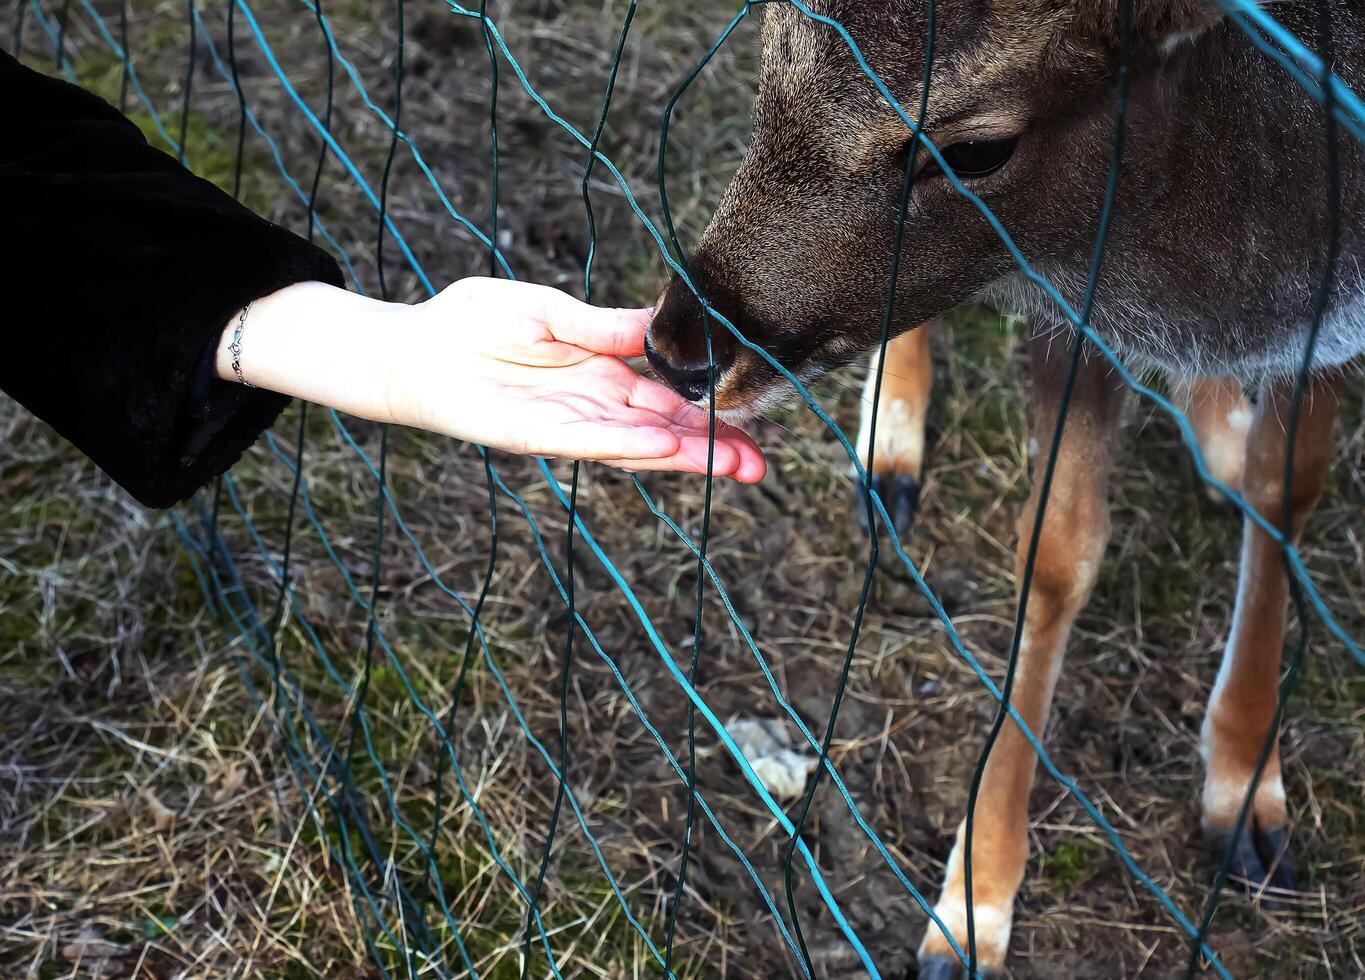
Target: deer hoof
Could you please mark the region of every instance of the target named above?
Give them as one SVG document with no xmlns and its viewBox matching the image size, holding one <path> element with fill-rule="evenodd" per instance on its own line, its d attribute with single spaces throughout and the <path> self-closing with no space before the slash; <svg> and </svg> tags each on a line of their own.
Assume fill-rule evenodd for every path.
<svg viewBox="0 0 1365 980">
<path fill-rule="evenodd" d="M 917 478 L 909 474 L 899 473 L 895 474 L 872 474 L 870 482 L 871 489 L 878 494 L 891 518 L 895 534 L 899 537 L 906 535 L 913 524 L 918 508 L 922 486 Z M 866 536 L 870 536 L 867 502 L 860 494 L 855 496 L 854 507 L 861 531 Z"/>
<path fill-rule="evenodd" d="M 1292 849 L 1288 845 L 1284 826 L 1263 832 L 1257 831 L 1255 836 L 1256 848 L 1264 866 L 1270 868 L 1269 888 L 1283 892 L 1298 892 L 1295 861 Z M 1283 901 L 1276 901 L 1276 904 L 1283 905 Z M 1272 896 L 1272 900 L 1276 900 L 1276 896 Z"/>
<path fill-rule="evenodd" d="M 1249 895 L 1257 899 L 1269 910 L 1282 910 L 1288 906 L 1288 901 L 1297 890 L 1296 870 L 1293 855 L 1287 844 L 1285 830 L 1281 827 L 1265 831 L 1242 829 L 1235 842 L 1229 876 Z M 1214 860 L 1220 864 L 1233 837 L 1232 829 L 1206 830 L 1206 839 Z"/>
<path fill-rule="evenodd" d="M 967 969 L 955 956 L 934 955 L 919 958 L 918 980 L 967 980 Z M 1005 975 L 993 970 L 980 968 L 977 975 L 988 980 L 998 980 Z"/>
</svg>

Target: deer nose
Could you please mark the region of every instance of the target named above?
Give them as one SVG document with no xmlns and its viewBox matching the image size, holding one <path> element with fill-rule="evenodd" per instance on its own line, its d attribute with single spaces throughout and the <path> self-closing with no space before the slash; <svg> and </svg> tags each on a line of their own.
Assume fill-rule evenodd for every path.
<svg viewBox="0 0 1365 980">
<path fill-rule="evenodd" d="M 668 360 L 647 339 L 645 349 L 646 359 L 660 379 L 689 401 L 699 401 L 708 397 L 710 386 L 710 372 L 707 363 L 675 363 Z M 733 349 L 725 351 L 713 350 L 715 362 L 715 374 L 717 381 L 733 361 Z"/>
<path fill-rule="evenodd" d="M 726 372 L 736 364 L 738 343 L 734 335 L 705 308 L 693 288 L 680 279 L 675 279 L 661 297 L 646 337 L 645 350 L 648 362 L 661 380 L 691 402 L 707 398 L 710 384 L 708 363 L 714 363 L 714 379 L 718 387 Z M 692 271 L 696 285 L 736 322 L 742 320 L 743 308 L 714 272 L 703 254 L 694 259 Z"/>
</svg>

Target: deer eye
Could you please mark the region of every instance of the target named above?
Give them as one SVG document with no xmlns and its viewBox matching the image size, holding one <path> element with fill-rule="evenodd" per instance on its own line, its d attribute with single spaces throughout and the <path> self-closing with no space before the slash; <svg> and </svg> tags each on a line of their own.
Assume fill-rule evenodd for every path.
<svg viewBox="0 0 1365 980">
<path fill-rule="evenodd" d="M 941 151 L 944 160 L 960 179 L 982 178 L 997 172 L 1011 159 L 1018 142 L 1017 138 L 1011 137 L 1002 139 L 970 140 L 951 144 Z M 935 158 L 929 157 L 920 176 L 925 177 L 944 173 Z"/>
</svg>

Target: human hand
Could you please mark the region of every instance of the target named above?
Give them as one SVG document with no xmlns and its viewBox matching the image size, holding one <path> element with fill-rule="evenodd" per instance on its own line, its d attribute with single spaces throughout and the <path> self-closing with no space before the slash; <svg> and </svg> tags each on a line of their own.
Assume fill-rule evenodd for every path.
<svg viewBox="0 0 1365 980">
<path fill-rule="evenodd" d="M 367 418 L 423 428 L 493 448 L 532 455 L 593 460 L 626 470 L 707 472 L 709 413 L 636 371 L 621 358 L 641 355 L 650 311 L 592 308 L 553 288 L 504 280 L 474 278 L 457 281 L 433 299 L 416 306 L 382 303 L 315 282 L 294 285 L 254 303 L 247 322 L 241 364 L 247 381 Z M 738 428 L 716 420 L 713 473 L 752 484 L 764 477 L 767 465 L 756 443 Z M 219 376 L 231 379 L 227 350 L 228 330 L 219 357 Z"/>
<path fill-rule="evenodd" d="M 592 460 L 632 471 L 663 470 L 703 473 L 707 471 L 709 413 L 633 369 L 621 359 L 641 355 L 650 313 L 646 310 L 612 310 L 588 306 L 554 288 L 506 280 L 474 278 L 457 282 L 421 306 L 408 355 L 390 366 L 389 392 L 397 416 L 410 424 L 446 433 L 471 442 L 524 454 Z M 750 483 L 761 480 L 767 468 L 754 440 L 737 428 L 717 419 L 712 472 Z"/>
</svg>

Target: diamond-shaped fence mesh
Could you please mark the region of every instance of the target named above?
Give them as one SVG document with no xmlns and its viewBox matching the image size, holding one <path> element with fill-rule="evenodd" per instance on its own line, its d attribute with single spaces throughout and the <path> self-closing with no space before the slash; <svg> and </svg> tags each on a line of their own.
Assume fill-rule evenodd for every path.
<svg viewBox="0 0 1365 980">
<path fill-rule="evenodd" d="M 243 464 L 173 518 L 204 593 L 240 659 L 240 680 L 264 706 L 305 804 L 300 842 L 343 870 L 376 967 L 383 976 L 566 975 L 604 942 L 635 944 L 661 974 L 708 975 L 718 968 L 695 924 L 728 917 L 724 900 L 700 898 L 693 883 L 722 864 L 759 923 L 741 923 L 739 949 L 767 947 L 754 961 L 808 977 L 850 970 L 881 977 L 888 931 L 906 948 L 920 929 L 945 928 L 922 857 L 898 845 L 865 780 L 848 778 L 861 757 L 838 750 L 839 723 L 867 609 L 888 556 L 921 595 L 939 640 L 977 679 L 998 706 L 969 772 L 964 877 L 971 897 L 974 822 L 985 765 L 1007 724 L 1019 726 L 1047 774 L 1085 812 L 1137 889 L 1148 893 L 1189 949 L 1188 971 L 1231 975 L 1206 939 L 1235 856 L 1234 834 L 1201 906 L 1180 906 L 1162 885 L 1169 875 L 1134 858 L 1112 813 L 1058 766 L 1012 704 L 1043 521 L 1027 524 L 1018 606 L 1003 672 L 993 677 L 923 573 L 866 476 L 870 468 L 815 393 L 701 295 L 710 323 L 786 377 L 793 399 L 825 427 L 840 451 L 828 470 L 854 469 L 852 505 L 866 509 L 872 537 L 843 621 L 820 624 L 839 662 L 819 691 L 824 705 L 791 695 L 781 650 L 748 589 L 734 602 L 732 573 L 758 576 L 781 555 L 737 566 L 727 556 L 757 547 L 709 477 L 690 484 L 637 478 L 590 496 L 590 469 L 465 451 L 301 404 Z M 490 7 L 394 0 L 390 7 L 323 0 L 164 4 L 130 22 L 128 3 L 20 0 L 14 11 L 13 50 L 117 102 L 188 166 L 331 250 L 358 291 L 403 301 L 434 294 L 445 275 L 546 276 L 589 300 L 628 293 L 632 283 L 597 283 L 598 255 L 628 237 L 651 264 L 692 283 L 670 200 L 687 187 L 683 232 L 701 224 L 693 185 L 715 180 L 691 146 L 682 167 L 671 131 L 704 71 L 742 73 L 723 60 L 737 34 L 768 7 L 788 6 L 849 51 L 865 85 L 917 136 L 933 88 L 934 0 L 921 46 L 926 80 L 914 105 L 900 103 L 826 4 L 743 3 L 714 25 L 712 44 L 686 54 L 692 68 L 651 82 L 659 102 L 657 154 L 609 139 L 618 80 L 674 64 L 634 43 L 638 20 L 710 15 L 627 3 L 544 11 L 540 42 L 561 32 L 563 17 L 594 17 L 606 48 L 580 51 L 573 105 L 547 100 L 565 60 L 544 71 Z M 1019 267 L 1073 329 L 1056 344 L 1068 365 L 1052 441 L 1037 448 L 1038 508 L 1046 513 L 1080 364 L 1099 357 L 1147 404 L 1175 419 L 1200 474 L 1280 547 L 1296 610 L 1275 717 L 1239 816 L 1243 825 L 1308 652 L 1365 659 L 1274 514 L 1266 515 L 1209 472 L 1188 419 L 1091 326 L 1125 153 L 1132 3 L 1120 0 L 1112 162 L 1088 279 L 1076 293 L 1048 280 L 929 139 L 918 137 L 953 189 L 981 212 Z M 1339 141 L 1365 139 L 1365 105 L 1330 71 L 1331 15 L 1313 42 L 1295 37 L 1249 0 L 1218 0 L 1223 12 L 1265 55 L 1260 71 L 1289 73 L 1317 103 L 1330 160 Z M 587 727 L 600 708 L 615 719 L 619 752 L 651 760 L 649 795 L 672 839 L 636 841 L 611 795 L 612 753 Z M 784 719 L 812 772 L 794 800 L 777 798 L 731 731 L 738 714 Z M 1302 175 L 1325 186 L 1332 216 L 1317 265 L 1322 281 L 1286 424 L 1292 450 L 1328 296 L 1337 280 L 1342 223 L 1339 173 Z M 840 900 L 853 862 L 910 901 L 902 922 L 847 914 Z M 717 801 L 699 771 L 724 759 L 748 799 Z M 960 933 L 943 932 L 968 974 L 981 970 L 973 915 Z M 549 204 L 548 186 L 565 188 L 533 243 L 510 215 Z M 535 827 L 507 822 L 506 793 L 534 795 Z M 743 694 L 716 705 L 704 692 L 723 673 L 743 674 Z M 835 833 L 857 846 L 829 847 L 818 824 L 832 804 L 844 813 Z M 689 131 L 681 138 L 737 148 L 743 130 Z M 672 575 L 669 605 L 636 590 L 644 578 Z M 514 757 L 532 774 L 529 785 L 500 783 L 498 767 Z M 885 260 L 888 285 L 909 274 L 900 239 Z M 530 698 L 554 711 L 528 712 L 525 661 L 535 655 L 541 676 Z M 887 288 L 880 346 L 891 339 L 896 290 Z M 507 104 L 515 104 L 516 159 L 506 157 Z M 899 203 L 902 228 L 916 176 L 907 164 Z M 472 487 L 448 509 L 442 487 Z M 603 525 L 625 522 L 632 533 L 598 536 Z M 403 43 L 415 23 L 423 39 L 415 53 Z M 557 897 L 575 890 L 594 898 L 574 906 Z"/>
</svg>

